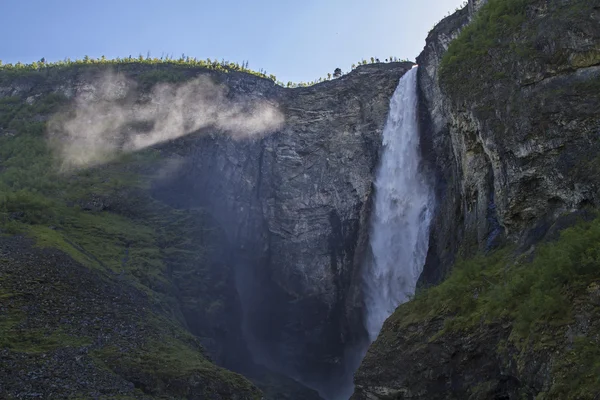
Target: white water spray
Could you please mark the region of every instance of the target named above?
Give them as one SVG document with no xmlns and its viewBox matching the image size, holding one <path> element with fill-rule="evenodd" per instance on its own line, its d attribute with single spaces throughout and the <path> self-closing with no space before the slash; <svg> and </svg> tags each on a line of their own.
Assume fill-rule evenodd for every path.
<svg viewBox="0 0 600 400">
<path fill-rule="evenodd" d="M 381 163 L 376 178 L 375 203 L 371 229 L 370 243 L 373 259 L 366 266 L 364 275 L 366 310 L 366 326 L 371 341 L 375 341 L 384 322 L 394 311 L 397 306 L 407 301 L 414 292 L 426 258 L 429 238 L 429 227 L 433 211 L 433 192 L 420 167 L 421 163 L 417 114 L 417 68 L 413 68 L 402 77 L 391 101 L 389 114 L 383 134 L 383 143 L 384 147 Z"/>
</svg>

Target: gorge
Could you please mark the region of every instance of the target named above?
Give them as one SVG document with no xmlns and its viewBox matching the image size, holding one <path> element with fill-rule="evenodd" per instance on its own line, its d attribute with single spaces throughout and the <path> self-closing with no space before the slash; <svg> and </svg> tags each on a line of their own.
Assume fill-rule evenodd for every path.
<svg viewBox="0 0 600 400">
<path fill-rule="evenodd" d="M 182 64 L 129 62 L 109 66 L 95 63 L 21 71 L 0 69 L 0 397 L 85 398 L 301 399 L 593 399 L 600 391 L 600 301 L 598 252 L 600 233 L 595 217 L 600 185 L 600 3 L 596 0 L 473 0 L 434 26 L 417 61 L 364 64 L 339 78 L 305 87 L 285 88 L 262 76 Z"/>
</svg>

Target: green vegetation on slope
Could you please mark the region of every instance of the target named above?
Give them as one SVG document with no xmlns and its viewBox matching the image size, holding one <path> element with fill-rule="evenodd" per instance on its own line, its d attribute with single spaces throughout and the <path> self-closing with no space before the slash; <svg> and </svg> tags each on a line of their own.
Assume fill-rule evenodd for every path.
<svg viewBox="0 0 600 400">
<path fill-rule="evenodd" d="M 143 176 L 138 173 L 158 156 L 152 150 L 125 156 L 110 165 L 69 175 L 62 175 L 44 136 L 45 122 L 49 112 L 55 110 L 67 100 L 50 95 L 29 104 L 10 98 L 0 99 L 0 163 L 0 228 L 7 233 L 27 232 L 36 237 L 40 244 L 62 249 L 84 264 L 107 271 L 116 272 L 126 269 L 144 286 L 153 288 L 152 280 L 159 279 L 160 272 L 163 268 L 157 242 L 161 233 L 156 228 L 166 221 L 153 221 L 146 218 L 144 206 L 135 203 L 141 201 L 136 191 L 144 186 Z M 105 210 L 118 207 L 123 215 Z M 128 253 L 128 262 L 122 261 Z"/>
<path fill-rule="evenodd" d="M 30 105 L 12 98 L 0 98 L 0 230 L 10 234 L 25 232 L 36 238 L 39 244 L 62 249 L 83 264 L 107 272 L 124 274 L 140 288 L 157 293 L 168 292 L 166 259 L 180 258 L 174 273 L 184 273 L 180 268 L 200 269 L 204 249 L 209 239 L 200 223 L 203 218 L 200 211 L 185 211 L 172 209 L 148 197 L 143 191 L 147 179 L 144 175 L 147 168 L 160 156 L 153 150 L 126 155 L 110 165 L 80 171 L 69 176 L 59 173 L 58 165 L 44 137 L 44 122 L 29 122 L 42 119 L 67 100 L 49 94 Z M 186 257 L 193 261 L 185 262 Z"/>
<path fill-rule="evenodd" d="M 486 57 L 491 52 L 496 52 L 510 48 L 510 40 L 526 20 L 526 6 L 533 0 L 489 0 L 479 11 L 472 22 L 464 28 L 458 38 L 452 41 L 441 62 L 440 78 L 443 80 L 464 78 L 465 74 L 472 69 L 477 67 L 482 57 Z"/>
<path fill-rule="evenodd" d="M 593 46 L 593 40 L 589 41 L 586 47 L 564 35 L 564 31 L 570 31 L 574 35 L 582 35 L 592 37 L 597 22 L 594 18 L 594 2 L 586 0 L 575 0 L 567 2 L 553 2 L 549 5 L 539 0 L 489 0 L 478 12 L 471 23 L 464 28 L 456 39 L 451 42 L 441 61 L 440 68 L 440 82 L 452 96 L 465 92 L 479 92 L 501 80 L 518 77 L 527 82 L 530 78 L 522 75 L 527 71 L 555 75 L 557 71 L 567 71 L 600 63 L 600 49 Z M 536 5 L 547 8 L 542 16 L 538 15 L 534 18 L 528 17 L 528 10 L 534 11 Z"/>
<path fill-rule="evenodd" d="M 72 272 L 74 281 L 67 284 L 56 281 L 57 277 L 45 278 L 31 269 L 39 267 L 0 257 L 0 351 L 9 351 L 8 356 L 23 354 L 31 357 L 70 348 L 89 348 L 97 365 L 140 385 L 145 393 L 156 395 L 168 393 L 185 397 L 190 378 L 209 388 L 217 384 L 216 391 L 239 389 L 242 394 L 252 386 L 243 377 L 218 368 L 206 359 L 197 339 L 186 331 L 182 312 L 193 313 L 199 327 L 209 330 L 217 306 L 224 296 L 223 281 L 227 275 L 227 265 L 214 272 L 206 260 L 206 253 L 218 232 L 208 231 L 209 224 L 200 210 L 178 210 L 152 199 L 146 189 L 154 173 L 153 165 L 161 156 L 156 149 L 122 156 L 110 164 L 69 174 L 60 174 L 59 165 L 45 137 L 45 125 L 53 113 L 68 105 L 67 98 L 54 94 L 44 94 L 31 101 L 15 97 L 0 98 L 0 234 L 6 237 L 21 233 L 33 238 L 40 248 L 60 249 L 92 272 Z M 96 332 L 85 332 L 85 326 L 61 321 L 86 319 L 89 314 L 101 319 L 109 313 L 122 313 L 121 304 L 115 304 L 111 310 L 90 310 L 90 300 L 83 300 L 74 293 L 92 291 L 91 287 L 74 289 L 85 275 L 103 277 L 108 283 L 117 278 L 124 292 L 146 293 L 147 310 L 134 319 L 129 315 L 117 316 L 121 320 L 132 320 L 136 325 L 124 333 L 110 333 L 112 340 L 96 345 Z M 53 304 L 55 312 L 31 315 L 22 311 L 36 309 L 30 302 L 35 298 L 35 304 Z M 177 75 L 145 75 L 148 86 L 159 80 L 178 79 Z M 111 299 L 110 295 L 101 295 L 93 300 L 96 305 Z M 44 267 L 50 276 L 59 267 L 50 262 Z M 144 334 L 140 337 L 127 336 L 137 329 Z M 3 275 L 3 271 L 19 274 L 18 279 L 12 275 Z M 90 285 L 97 286 L 102 282 L 92 280 Z M 124 324 L 106 322 L 107 326 Z M 100 322 L 97 329 L 105 329 Z"/>
<path fill-rule="evenodd" d="M 251 399 L 260 398 L 260 393 L 243 377 L 217 367 L 206 358 L 198 340 L 173 319 L 167 316 L 150 303 L 151 297 L 130 286 L 119 277 L 103 274 L 99 270 L 88 269 L 75 262 L 63 253 L 50 249 L 32 248 L 23 238 L 0 238 L 0 249 L 4 257 L 0 260 L 0 351 L 3 361 L 0 365 L 3 386 L 0 391 L 3 396 L 22 395 L 24 385 L 43 392 L 43 397 L 72 398 L 91 398 L 100 392 L 111 398 L 118 394 L 127 394 L 134 398 L 146 398 L 150 395 L 162 398 L 228 398 Z M 11 372 L 21 370 L 29 371 L 25 377 Z"/>
<path fill-rule="evenodd" d="M 582 222 L 561 232 L 560 239 L 538 246 L 533 254 L 527 254 L 517 257 L 508 249 L 458 262 L 450 276 L 438 286 L 427 289 L 420 293 L 410 302 L 400 307 L 390 319 L 389 323 L 407 326 L 440 317 L 445 319 L 444 328 L 434 337 L 438 337 L 455 332 L 469 332 L 490 324 L 510 324 L 510 342 L 524 353 L 528 350 L 552 349 L 559 354 L 553 366 L 552 375 L 554 379 L 551 390 L 538 398 L 558 398 L 583 399 L 600 390 L 600 327 L 593 323 L 586 327 L 578 327 L 582 318 L 597 321 L 600 316 L 600 217 L 590 222 Z M 572 347 L 565 343 L 564 338 L 569 327 L 576 337 Z"/>
</svg>

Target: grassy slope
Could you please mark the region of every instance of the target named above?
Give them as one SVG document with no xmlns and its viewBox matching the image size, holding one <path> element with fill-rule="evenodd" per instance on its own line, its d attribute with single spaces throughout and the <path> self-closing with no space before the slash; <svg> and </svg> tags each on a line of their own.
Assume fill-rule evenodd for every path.
<svg viewBox="0 0 600 400">
<path fill-rule="evenodd" d="M 562 231 L 559 240 L 541 245 L 535 250 L 535 254 L 516 257 L 510 249 L 499 250 L 494 253 L 458 262 L 448 279 L 441 284 L 421 292 L 410 302 L 400 307 L 390 319 L 389 324 L 404 327 L 429 321 L 441 316 L 445 321 L 443 327 L 432 340 L 461 331 L 465 336 L 478 329 L 500 323 L 509 325 L 510 332 L 509 342 L 521 351 L 517 358 L 531 352 L 558 354 L 552 362 L 552 381 L 547 393 L 540 394 L 539 398 L 569 398 L 576 399 L 593 398 L 600 390 L 600 326 L 596 323 L 600 316 L 600 218 L 589 222 L 580 222 L 575 226 Z M 581 327 L 581 317 L 593 321 L 586 329 Z M 572 343 L 564 338 L 567 331 L 575 333 Z M 502 346 L 498 346 L 498 352 L 502 351 Z"/>
<path fill-rule="evenodd" d="M 480 63 L 492 52 L 502 52 L 511 50 L 514 45 L 511 41 L 513 37 L 521 28 L 526 19 L 526 6 L 533 0 L 489 0 L 468 26 L 464 28 L 459 37 L 451 43 L 441 62 L 441 79 L 442 83 L 457 85 L 461 84 L 459 77 L 471 71 L 484 68 Z"/>
<path fill-rule="evenodd" d="M 51 114 L 65 105 L 68 99 L 50 93 L 28 104 L 21 98 L 0 98 L 0 231 L 5 237 L 21 232 L 35 240 L 39 246 L 59 249 L 100 277 L 111 279 L 118 275 L 121 284 L 146 294 L 153 311 L 145 317 L 146 342 L 134 347 L 125 355 L 110 346 L 98 347 L 94 353 L 98 365 L 105 364 L 120 375 L 131 376 L 131 370 L 150 374 L 148 392 L 155 394 L 172 390 L 161 386 L 161 376 L 178 377 L 184 383 L 193 371 L 216 382 L 226 382 L 253 396 L 247 381 L 237 375 L 221 370 L 205 359 L 198 344 L 182 327 L 183 319 L 174 293 L 173 280 L 187 281 L 207 296 L 198 298 L 194 307 L 199 316 L 210 314 L 219 300 L 218 295 L 209 292 L 221 283 L 213 280 L 203 266 L 206 249 L 210 245 L 209 234 L 197 223 L 203 219 L 202 212 L 175 210 L 153 200 L 145 192 L 148 168 L 159 155 L 153 150 L 123 157 L 109 165 L 68 175 L 58 174 L 56 163 L 44 137 L 45 122 Z M 1 348 L 9 348 L 13 352 L 30 354 L 89 343 L 91 337 L 73 337 L 64 333 L 59 324 L 52 330 L 28 329 L 26 334 L 16 328 L 25 321 L 26 315 L 19 311 L 28 299 L 7 281 L 0 279 L 0 297 L 18 299 L 2 316 L 0 323 L 2 330 Z M 164 80 L 163 75 L 146 77 L 151 81 Z"/>
</svg>

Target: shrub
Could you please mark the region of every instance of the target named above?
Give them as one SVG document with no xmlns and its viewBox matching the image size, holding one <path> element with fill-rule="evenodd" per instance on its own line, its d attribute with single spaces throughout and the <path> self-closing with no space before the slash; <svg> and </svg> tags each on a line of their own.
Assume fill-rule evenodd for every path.
<svg viewBox="0 0 600 400">
<path fill-rule="evenodd" d="M 32 224 L 38 224 L 47 223 L 51 221 L 54 215 L 54 203 L 44 196 L 38 193 L 25 190 L 20 190 L 16 192 L 4 194 L 0 198 L 0 212 L 8 215 L 9 219 L 15 219 Z"/>
</svg>

